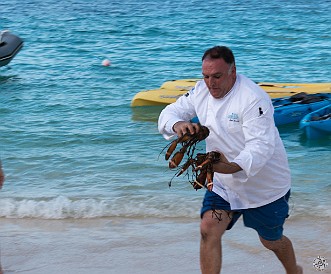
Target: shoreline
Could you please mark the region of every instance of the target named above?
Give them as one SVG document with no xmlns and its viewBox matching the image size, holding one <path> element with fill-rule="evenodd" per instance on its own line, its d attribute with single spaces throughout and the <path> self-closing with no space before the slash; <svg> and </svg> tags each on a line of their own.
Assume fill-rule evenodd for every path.
<svg viewBox="0 0 331 274">
<path fill-rule="evenodd" d="M 199 219 L 190 220 L 107 218 L 108 219 L 50 220 L 28 219 L 1 219 L 1 236 L 0 241 L 2 266 L 5 274 L 21 272 L 26 274 L 79 273 L 112 273 L 116 274 L 137 273 L 147 274 L 151 273 L 188 274 L 200 273 L 199 264 Z M 285 272 L 272 252 L 262 247 L 254 230 L 244 227 L 240 219 L 235 227 L 225 234 L 223 244 L 223 262 L 222 273 L 263 273 L 276 274 Z M 327 260 L 331 258 L 329 243 L 331 237 L 326 223 L 316 222 L 312 223 L 302 220 L 290 220 L 285 225 L 285 233 L 293 242 L 298 262 L 304 269 L 304 273 L 317 273 L 312 261 L 318 256 L 324 256 Z M 330 273 L 330 267 L 323 273 Z M 321 235 L 325 236 L 323 240 Z"/>
</svg>

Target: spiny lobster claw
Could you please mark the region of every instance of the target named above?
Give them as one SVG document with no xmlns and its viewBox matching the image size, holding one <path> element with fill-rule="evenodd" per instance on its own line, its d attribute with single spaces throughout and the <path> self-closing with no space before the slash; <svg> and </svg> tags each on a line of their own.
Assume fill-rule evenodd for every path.
<svg viewBox="0 0 331 274">
<path fill-rule="evenodd" d="M 170 169 L 177 168 L 181 162 L 183 158 L 186 151 L 186 147 L 182 147 L 179 151 L 175 153 L 175 154 L 169 162 L 169 167 Z"/>
<path fill-rule="evenodd" d="M 165 155 L 165 160 L 168 160 L 173 152 L 176 148 L 179 142 L 180 143 L 184 143 L 186 142 L 191 138 L 189 134 L 188 133 L 184 135 L 183 136 L 172 141 Z"/>
<path fill-rule="evenodd" d="M 173 152 L 176 148 L 178 143 L 177 140 L 177 139 L 173 141 L 172 141 L 165 155 L 165 160 L 168 160 Z"/>
</svg>

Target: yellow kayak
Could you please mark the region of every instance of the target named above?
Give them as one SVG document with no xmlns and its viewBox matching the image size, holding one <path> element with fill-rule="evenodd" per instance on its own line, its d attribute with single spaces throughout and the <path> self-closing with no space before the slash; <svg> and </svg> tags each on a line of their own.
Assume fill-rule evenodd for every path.
<svg viewBox="0 0 331 274">
<path fill-rule="evenodd" d="M 142 91 L 137 93 L 133 98 L 131 102 L 131 107 L 144 106 L 163 106 L 174 102 L 181 96 L 194 87 L 196 82 L 202 79 L 182 79 L 178 80 L 168 81 L 162 84 L 162 86 L 158 89 Z M 289 96 L 302 92 L 309 94 L 322 93 L 331 93 L 331 83 L 286 83 L 264 82 L 259 82 L 258 85 L 262 88 L 269 94 L 271 98 L 277 98 Z"/>
</svg>

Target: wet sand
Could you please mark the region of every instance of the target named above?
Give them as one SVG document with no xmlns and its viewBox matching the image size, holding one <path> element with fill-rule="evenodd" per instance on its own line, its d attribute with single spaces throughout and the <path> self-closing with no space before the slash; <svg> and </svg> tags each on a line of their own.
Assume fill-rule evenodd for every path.
<svg viewBox="0 0 331 274">
<path fill-rule="evenodd" d="M 189 274 L 200 273 L 199 264 L 199 219 L 189 220 L 159 219 L 131 219 L 113 218 L 115 219 L 61 220 L 12 219 L 0 219 L 0 228 L 1 260 L 4 273 L 49 274 L 57 273 L 68 274 L 74 273 L 113 274 L 139 273 L 146 274 L 164 273 L 175 274 Z M 225 235 L 223 246 L 223 273 L 237 273 L 254 274 L 261 273 L 276 274 L 285 272 L 273 253 L 263 248 L 253 230 L 244 227 L 240 219 L 235 227 Z M 330 240 L 331 240 L 330 226 L 322 220 L 311 222 L 289 219 L 285 227 L 285 234 L 290 237 L 295 247 L 298 261 L 304 268 L 304 273 L 318 273 L 313 264 L 313 260 L 318 256 L 322 256 L 331 262 Z M 323 273 L 331 273 L 330 265 Z"/>
</svg>

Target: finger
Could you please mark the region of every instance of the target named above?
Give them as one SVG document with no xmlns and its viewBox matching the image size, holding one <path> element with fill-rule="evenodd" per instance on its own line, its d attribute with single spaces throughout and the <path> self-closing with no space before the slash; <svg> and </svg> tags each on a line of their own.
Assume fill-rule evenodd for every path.
<svg viewBox="0 0 331 274">
<path fill-rule="evenodd" d="M 179 136 L 177 137 L 182 137 L 183 133 L 183 124 L 186 122 L 180 121 L 178 122 L 176 122 L 173 126 L 173 128 L 174 132 Z"/>
<path fill-rule="evenodd" d="M 184 132 L 189 134 L 192 135 L 195 133 L 195 130 L 192 124 L 190 123 L 186 123 L 185 126 L 186 127 L 182 130 L 186 131 Z"/>
<path fill-rule="evenodd" d="M 177 122 L 174 126 L 174 130 L 177 134 L 180 137 L 188 133 L 192 135 L 198 132 L 199 132 L 200 128 L 199 124 L 195 123 L 187 122 L 179 121 L 181 122 Z"/>
<path fill-rule="evenodd" d="M 199 124 L 195 123 L 191 123 L 192 129 L 190 132 L 192 134 L 198 133 L 200 129 L 200 128 Z"/>
<path fill-rule="evenodd" d="M 193 123 L 188 122 L 184 122 L 180 124 L 179 129 L 181 135 L 185 135 L 186 133 L 193 134 L 195 133 L 195 129 L 192 124 Z"/>
<path fill-rule="evenodd" d="M 189 122 L 188 121 L 185 125 L 185 128 L 183 129 L 184 133 L 182 134 L 189 133 L 191 135 L 193 135 L 197 133 L 198 131 L 199 133 L 200 128 L 198 124 Z"/>
</svg>

